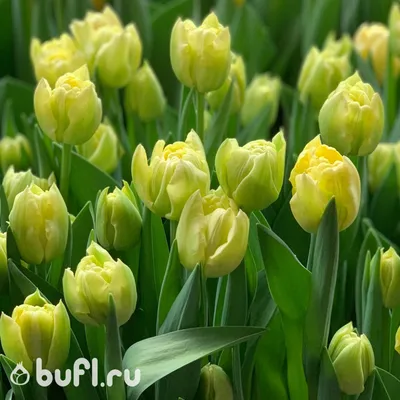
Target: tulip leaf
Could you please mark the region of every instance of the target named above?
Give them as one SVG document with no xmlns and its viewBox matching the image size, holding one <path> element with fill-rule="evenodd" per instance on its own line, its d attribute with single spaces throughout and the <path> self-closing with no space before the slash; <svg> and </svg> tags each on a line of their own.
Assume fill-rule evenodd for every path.
<svg viewBox="0 0 400 400">
<path fill-rule="evenodd" d="M 9 215 L 9 209 L 8 204 L 3 185 L 0 185 L 0 227 L 2 232 L 6 232 L 8 227 Z"/>
<path fill-rule="evenodd" d="M 106 331 L 104 325 L 98 326 L 94 326 L 88 324 L 84 325 L 86 344 L 87 342 L 88 352 L 91 359 L 95 358 L 98 360 L 98 364 L 99 382 L 105 382 L 104 378 L 105 368 L 105 353 Z"/>
<path fill-rule="evenodd" d="M 1 354 L 0 359 L 1 365 L 9 381 L 14 394 L 16 400 L 24 400 L 33 399 L 32 394 L 31 382 L 25 385 L 18 385 L 12 382 L 11 377 L 12 373 L 17 366 L 12 360 Z M 23 383 L 25 374 L 22 374 L 20 378 Z"/>
<path fill-rule="evenodd" d="M 139 292 L 140 301 L 140 305 L 144 310 L 146 318 L 146 324 L 148 331 L 151 336 L 156 334 L 157 311 L 161 289 L 166 267 L 168 263 L 169 253 L 168 245 L 164 229 L 161 218 L 152 213 L 149 209 L 145 208 L 143 213 L 142 226 L 142 232 L 139 276 L 139 290 L 144 289 Z"/>
<path fill-rule="evenodd" d="M 319 375 L 318 390 L 318 400 L 335 400 L 341 398 L 341 393 L 334 368 L 326 347 L 322 350 L 321 367 Z"/>
<path fill-rule="evenodd" d="M 359 395 L 357 400 L 373 400 L 374 389 L 376 377 L 376 370 L 373 371 L 373 372 L 368 378 L 364 386 L 364 391 Z"/>
<path fill-rule="evenodd" d="M 1 121 L 1 136 L 4 137 L 8 136 L 9 137 L 15 137 L 16 134 L 18 130 L 14 117 L 14 115 L 12 107 L 12 101 L 9 99 L 7 99 L 3 110 Z"/>
<path fill-rule="evenodd" d="M 396 333 L 400 326 L 400 306 L 396 307 L 398 308 L 392 309 L 390 325 L 390 341 L 388 347 L 390 352 L 389 359 L 390 357 L 389 364 L 390 368 L 388 369 L 396 376 L 400 376 L 400 360 L 395 350 L 396 338 Z M 399 375 L 396 374 L 397 370 L 399 373 Z M 396 362 L 393 361 L 396 360 Z"/>
<path fill-rule="evenodd" d="M 322 217 L 316 236 L 314 250 L 312 256 L 312 286 L 310 304 L 307 314 L 305 328 L 306 369 L 308 380 L 308 384 L 310 392 L 317 390 L 317 384 L 319 365 L 323 348 L 328 345 L 328 337 L 330 329 L 331 317 L 338 270 L 339 250 L 339 236 L 337 216 L 336 203 L 333 198 L 327 206 Z"/>
<path fill-rule="evenodd" d="M 51 175 L 53 168 L 50 156 L 53 154 L 49 154 L 49 149 L 46 144 L 44 135 L 41 130 L 36 123 L 33 130 L 33 143 L 34 153 L 35 157 L 34 158 L 37 163 L 38 172 L 40 177 L 46 179 Z"/>
<path fill-rule="evenodd" d="M 137 368 L 141 370 L 141 380 L 138 386 L 127 388 L 129 400 L 137 400 L 144 391 L 151 385 L 167 375 L 185 366 L 210 354 L 235 345 L 256 337 L 263 333 L 264 329 L 253 327 L 213 327 L 209 328 L 197 328 L 187 329 L 158 336 L 149 338 L 135 344 L 130 347 L 125 354 L 123 361 L 123 368 L 129 369 L 132 375 L 133 371 Z"/>
<path fill-rule="evenodd" d="M 218 281 L 216 289 L 215 298 L 213 317 L 213 326 L 221 326 L 222 320 L 222 315 L 224 304 L 225 295 L 227 284 L 228 278 L 225 274 L 225 276 L 218 278 Z"/>
<path fill-rule="evenodd" d="M 268 280 L 269 287 L 273 298 L 282 313 L 292 320 L 300 320 L 305 317 L 309 303 L 311 288 L 311 273 L 306 269 L 303 266 L 287 245 L 274 233 L 270 230 L 262 225 L 258 225 L 258 231 L 261 249 Z"/>
<path fill-rule="evenodd" d="M 182 287 L 181 283 L 182 275 L 182 267 L 180 263 L 176 240 L 174 240 L 171 249 L 166 270 L 161 288 L 159 304 L 158 303 L 157 324 L 157 331 L 164 322 L 175 300 L 179 294 Z"/>
<path fill-rule="evenodd" d="M 382 369 L 378 367 L 376 367 L 376 371 L 378 378 L 378 380 L 382 383 L 385 388 L 390 399 L 397 399 L 400 392 L 400 380 L 385 370 Z"/>
</svg>

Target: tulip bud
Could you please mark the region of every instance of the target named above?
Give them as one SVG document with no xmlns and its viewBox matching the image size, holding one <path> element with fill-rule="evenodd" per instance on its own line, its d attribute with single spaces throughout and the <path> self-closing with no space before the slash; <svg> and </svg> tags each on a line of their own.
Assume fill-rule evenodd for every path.
<svg viewBox="0 0 400 400">
<path fill-rule="evenodd" d="M 28 263 L 37 265 L 43 262 L 49 262 L 60 256 L 64 253 L 67 242 L 69 226 L 69 221 L 67 208 L 63 199 L 56 185 L 53 183 L 49 190 L 44 191 L 33 183 L 16 196 L 13 207 L 9 216 L 9 221 L 18 249 L 23 260 Z"/>
<path fill-rule="evenodd" d="M 98 326 L 106 323 L 109 312 L 109 295 L 112 295 L 115 303 L 116 313 L 118 324 L 120 326 L 126 323 L 132 315 L 136 307 L 137 297 L 135 280 L 132 271 L 120 260 L 115 261 L 106 250 L 93 241 L 87 250 L 87 255 L 82 259 L 78 265 L 75 273 L 69 268 L 65 270 L 63 278 L 63 289 L 66 303 L 71 314 L 79 321 L 84 324 Z"/>
<path fill-rule="evenodd" d="M 101 121 L 102 113 L 102 106 L 101 101 L 97 95 L 95 85 L 89 79 L 89 71 L 85 65 L 72 73 L 68 73 L 60 77 L 55 84 L 55 89 L 51 89 L 48 82 L 44 79 L 41 79 L 36 88 L 34 95 L 34 106 L 37 119 L 40 126 L 46 135 L 56 142 L 74 145 L 83 144 L 91 138 L 97 129 Z"/>
<path fill-rule="evenodd" d="M 190 20 L 183 21 L 179 18 L 172 29 L 170 45 L 170 54 L 172 67 L 175 74 L 181 83 L 191 88 L 194 87 L 198 92 L 203 93 L 214 91 L 220 88 L 228 76 L 231 62 L 231 40 L 228 26 L 224 27 L 220 24 L 216 15 L 212 12 L 204 19 L 202 24 L 198 27 Z"/>
<path fill-rule="evenodd" d="M 399 56 L 400 54 L 400 7 L 398 3 L 393 3 L 390 11 L 389 18 L 389 27 L 391 46 L 394 55 Z"/>
<path fill-rule="evenodd" d="M 209 364 L 204 366 L 201 370 L 200 379 L 198 390 L 196 396 L 196 400 L 234 400 L 233 392 L 230 380 L 228 376 L 220 366 L 213 364 Z"/>
<path fill-rule="evenodd" d="M 24 368 L 32 374 L 34 361 L 40 357 L 43 367 L 53 372 L 64 365 L 68 357 L 70 345 L 70 322 L 67 311 L 61 300 L 56 306 L 47 302 L 40 294 L 38 290 L 27 297 L 22 305 L 15 307 L 10 317 L 3 313 L 1 314 L 0 323 L 0 334 L 2 347 L 6 356 L 16 363 L 22 363 Z"/>
<path fill-rule="evenodd" d="M 363 334 L 360 336 L 356 333 L 351 322 L 337 331 L 333 337 L 329 346 L 328 352 L 334 367 L 340 388 L 343 393 L 350 395 L 361 394 L 364 390 L 364 385 L 367 379 L 372 373 L 375 367 L 375 362 L 373 349 L 367 337 Z"/>
<path fill-rule="evenodd" d="M 315 109 L 319 110 L 332 91 L 337 87 L 339 83 L 350 75 L 351 71 L 351 65 L 348 55 L 337 55 L 329 50 L 321 51 L 314 47 L 309 52 L 302 66 L 298 84 L 298 88 L 300 92 L 300 98 L 303 103 L 307 101 L 308 97 Z"/>
<path fill-rule="evenodd" d="M 121 31 L 117 28 L 103 28 L 103 30 L 108 30 L 107 41 L 104 41 L 96 54 L 94 64 L 100 80 L 102 84 L 109 87 L 118 88 L 126 86 L 132 78 L 135 72 L 138 68 L 141 62 L 142 52 L 142 45 L 136 28 L 133 24 L 129 24 Z"/>
<path fill-rule="evenodd" d="M 4 283 L 7 279 L 8 273 L 8 263 L 7 250 L 6 237 L 6 233 L 4 233 L 0 232 L 0 287 L 1 289 Z"/>
<path fill-rule="evenodd" d="M 214 110 L 219 109 L 222 105 L 226 96 L 229 91 L 231 84 L 233 84 L 233 89 L 230 111 L 233 114 L 239 112 L 243 104 L 245 95 L 246 83 L 246 72 L 245 65 L 241 56 L 232 53 L 231 58 L 231 65 L 229 74 L 222 86 L 217 90 L 207 94 L 207 100 L 210 106 Z"/>
<path fill-rule="evenodd" d="M 395 145 L 392 143 L 379 143 L 375 150 L 368 156 L 368 180 L 370 189 L 373 193 L 380 187 L 389 173 L 395 161 Z"/>
<path fill-rule="evenodd" d="M 79 50 L 78 50 L 74 41 L 69 35 L 64 33 L 60 37 L 42 43 L 36 38 L 31 39 L 30 51 L 30 55 L 33 66 L 36 79 L 38 81 L 43 78 L 47 80 L 50 86 L 53 87 L 59 77 L 69 72 L 73 72 L 85 64 L 85 55 Z"/>
<path fill-rule="evenodd" d="M 243 107 L 241 113 L 241 120 L 243 125 L 245 126 L 252 122 L 261 112 L 269 112 L 269 126 L 272 126 L 276 119 L 278 111 L 281 86 L 280 78 L 273 78 L 266 74 L 265 74 L 255 76 L 246 91 Z"/>
<path fill-rule="evenodd" d="M 341 83 L 329 96 L 321 108 L 319 115 L 319 124 L 322 140 L 328 145 L 336 148 L 340 153 L 345 155 L 349 154 L 353 155 L 364 156 L 370 154 L 377 146 L 382 136 L 384 127 L 384 108 L 380 95 L 373 90 L 372 86 L 362 81 L 358 73 L 356 73 Z"/>
<path fill-rule="evenodd" d="M 13 165 L 9 168 L 4 176 L 2 184 L 6 196 L 9 209 L 10 211 L 12 208 L 14 203 L 15 197 L 27 187 L 33 183 L 38 186 L 43 190 L 48 190 L 53 183 L 55 183 L 55 177 L 53 172 L 47 180 L 34 176 L 29 168 L 27 171 L 15 172 Z"/>
<path fill-rule="evenodd" d="M 335 39 L 335 35 L 332 31 L 327 37 L 324 43 L 323 50 L 337 56 L 350 56 L 352 51 L 352 41 L 349 35 L 345 34 L 340 39 Z"/>
<path fill-rule="evenodd" d="M 391 246 L 386 252 L 381 251 L 380 266 L 380 278 L 383 303 L 385 307 L 393 309 L 400 305 L 400 257 Z"/>
<path fill-rule="evenodd" d="M 177 227 L 176 236 L 179 257 L 183 266 L 190 270 L 194 269 L 196 265 L 200 263 L 206 277 L 220 277 L 228 274 L 238 267 L 244 256 L 247 248 L 249 228 L 249 220 L 246 214 L 236 206 L 234 202 L 223 192 L 222 188 L 218 188 L 202 198 L 199 190 L 195 192 L 186 203 Z"/>
<path fill-rule="evenodd" d="M 166 104 L 166 100 L 161 86 L 154 72 L 146 60 L 143 65 L 134 75 L 132 80 L 127 86 L 125 90 L 125 104 L 127 109 L 136 113 L 142 121 L 147 122 L 158 118 L 162 116 L 165 110 Z"/>
<path fill-rule="evenodd" d="M 395 350 L 399 355 L 400 353 L 400 327 L 399 327 L 396 332 L 395 341 Z"/>
<path fill-rule="evenodd" d="M 23 169 L 28 167 L 32 158 L 32 153 L 30 143 L 24 135 L 18 134 L 14 137 L 3 137 L 0 141 L 0 159 L 1 167 L 4 173 L 10 166 L 14 166 L 16 170 L 17 169 Z"/>
<path fill-rule="evenodd" d="M 371 59 L 372 67 L 379 82 L 382 84 L 386 73 L 387 57 L 389 37 L 389 30 L 385 25 L 378 23 L 363 23 L 357 30 L 354 36 L 354 47 L 355 49 L 362 59 L 366 60 Z M 400 70 L 400 61 L 397 57 L 393 62 L 394 72 L 397 77 Z"/>
<path fill-rule="evenodd" d="M 136 191 L 146 207 L 156 214 L 171 220 L 178 220 L 185 204 L 188 199 L 198 188 L 203 196 L 208 192 L 210 185 L 210 174 L 202 142 L 195 131 L 191 130 L 188 135 L 185 142 L 178 141 L 166 146 L 163 140 L 157 141 L 153 150 L 149 165 L 144 147 L 140 144 L 135 150 L 132 161 L 132 177 Z"/>
<path fill-rule="evenodd" d="M 86 142 L 78 146 L 77 147 L 77 152 L 95 166 L 107 173 L 113 173 L 118 165 L 121 151 L 121 147 L 116 133 L 111 124 L 107 123 L 101 123 L 91 138 Z"/>
<path fill-rule="evenodd" d="M 141 223 L 141 217 L 137 207 L 136 199 L 128 184 L 125 181 L 122 190 L 115 188 L 112 193 L 108 193 L 108 188 L 105 188 L 101 193 L 98 199 L 96 209 L 96 227 L 95 231 L 99 242 L 105 249 L 125 250 L 136 245 L 140 241 Z"/>
<path fill-rule="evenodd" d="M 263 139 L 252 141 L 240 148 L 236 139 L 226 139 L 221 145 L 217 152 L 215 162 L 217 176 L 221 186 L 228 196 L 232 198 L 238 206 L 242 208 L 247 212 L 264 209 L 277 200 L 283 183 L 285 159 L 286 144 L 282 130 L 270 142 Z"/>
<path fill-rule="evenodd" d="M 339 230 L 342 231 L 351 225 L 357 216 L 360 207 L 361 189 L 360 178 L 357 170 L 351 160 L 341 154 L 334 148 L 321 144 L 320 137 L 318 136 L 309 142 L 300 154 L 292 171 L 289 179 L 293 187 L 290 204 L 293 215 L 302 228 L 306 231 L 312 233 L 316 232 L 326 207 L 332 198 L 335 197 Z"/>
</svg>

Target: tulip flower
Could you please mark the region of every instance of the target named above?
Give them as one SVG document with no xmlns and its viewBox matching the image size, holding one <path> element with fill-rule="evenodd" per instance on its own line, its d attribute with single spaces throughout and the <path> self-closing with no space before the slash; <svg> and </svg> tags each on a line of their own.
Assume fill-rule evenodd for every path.
<svg viewBox="0 0 400 400">
<path fill-rule="evenodd" d="M 399 355 L 400 353 L 400 327 L 399 327 L 396 332 L 395 339 L 395 350 Z"/>
<path fill-rule="evenodd" d="M 96 207 L 96 227 L 95 231 L 99 242 L 105 249 L 113 248 L 117 250 L 125 250 L 137 244 L 140 240 L 141 224 L 141 217 L 137 207 L 136 199 L 128 184 L 125 181 L 122 190 L 116 187 L 112 193 L 108 193 L 109 188 L 105 188 L 101 193 L 98 199 Z"/>
<path fill-rule="evenodd" d="M 290 203 L 291 210 L 296 220 L 305 231 L 312 233 L 316 232 L 326 207 L 331 199 L 335 196 L 339 228 L 340 232 L 352 224 L 358 213 L 360 205 L 361 187 L 359 174 L 351 160 L 341 154 L 335 149 L 326 145 L 322 145 L 319 135 L 309 142 L 299 156 L 289 178 L 293 188 Z"/>
<path fill-rule="evenodd" d="M 213 364 L 207 364 L 201 369 L 200 380 L 198 390 L 196 396 L 196 400 L 234 400 L 232 385 L 228 376 L 220 366 Z"/>
<path fill-rule="evenodd" d="M 189 20 L 182 21 L 179 17 L 172 30 L 170 45 L 170 54 L 172 67 L 175 74 L 182 84 L 190 88 L 194 87 L 199 93 L 205 93 L 217 90 L 221 87 L 228 76 L 231 63 L 231 41 L 229 28 L 225 27 L 220 24 L 216 15 L 212 13 L 207 16 L 198 28 L 193 21 Z"/>
<path fill-rule="evenodd" d="M 339 386 L 342 392 L 348 395 L 355 395 L 364 392 L 364 385 L 367 379 L 372 373 L 375 367 L 375 361 L 373 349 L 367 337 L 363 334 L 360 336 L 356 333 L 351 322 L 337 331 L 333 337 L 329 346 L 328 351 L 330 357 L 338 380 Z"/>
<path fill-rule="evenodd" d="M 66 303 L 69 310 L 74 317 L 83 324 L 98 326 L 106 323 L 109 312 L 109 294 L 113 296 L 115 304 L 118 325 L 120 326 L 126 323 L 132 315 L 136 307 L 137 297 L 135 280 L 132 271 L 120 260 L 115 261 L 106 250 L 93 241 L 87 250 L 87 255 L 81 260 L 76 269 L 75 273 L 69 268 L 65 270 L 63 278 L 63 289 Z"/>
<path fill-rule="evenodd" d="M 0 288 L 2 287 L 4 283 L 7 279 L 8 273 L 8 261 L 7 252 L 6 233 L 0 232 Z"/>
<path fill-rule="evenodd" d="M 64 305 L 61 300 L 56 306 L 49 304 L 37 291 L 27 297 L 22 305 L 15 307 L 10 317 L 2 313 L 0 320 L 0 335 L 2 348 L 6 356 L 16 363 L 21 363 L 26 370 L 31 373 L 33 372 L 33 365 L 36 359 L 40 358 L 44 367 L 52 372 L 63 367 L 68 357 L 70 345 L 70 322 L 68 314 Z"/>
<path fill-rule="evenodd" d="M 183 266 L 190 270 L 194 269 L 197 264 L 201 264 L 203 272 L 206 277 L 220 277 L 228 274 L 238 267 L 244 256 L 247 248 L 249 228 L 249 220 L 246 214 L 236 206 L 234 202 L 226 196 L 222 189 L 218 187 L 217 191 L 212 190 L 207 196 L 202 197 L 200 191 L 196 191 L 189 199 L 183 209 L 176 233 L 177 246 L 180 260 Z"/>
<path fill-rule="evenodd" d="M 39 81 L 43 78 L 46 79 L 50 86 L 53 88 L 59 77 L 69 72 L 73 72 L 85 64 L 85 55 L 76 46 L 76 44 L 70 35 L 64 33 L 60 37 L 41 43 L 39 39 L 35 38 L 31 39 L 30 51 L 30 55 L 34 70 L 36 80 Z"/>
<path fill-rule="evenodd" d="M 379 143 L 375 150 L 368 156 L 368 180 L 370 189 L 373 193 L 380 187 L 389 173 L 391 168 L 395 162 L 395 153 L 396 145 L 392 143 Z"/>
<path fill-rule="evenodd" d="M 89 79 L 89 71 L 85 65 L 72 73 L 68 73 L 60 77 L 57 81 L 53 90 L 45 79 L 41 79 L 36 88 L 34 95 L 34 106 L 37 119 L 40 126 L 46 135 L 56 142 L 74 145 L 83 144 L 91 138 L 99 126 L 102 116 L 102 104 L 96 92 L 95 85 Z"/>
<path fill-rule="evenodd" d="M 389 17 L 389 28 L 391 47 L 394 55 L 399 56 L 400 54 L 400 7 L 398 3 L 393 3 L 390 10 Z"/>
<path fill-rule="evenodd" d="M 340 153 L 345 155 L 349 154 L 353 155 L 364 156 L 370 154 L 377 146 L 382 136 L 384 127 L 384 110 L 383 103 L 379 94 L 373 90 L 372 86 L 363 82 L 357 72 L 355 74 L 339 84 L 337 88 L 331 93 L 321 108 L 319 115 L 319 124 L 322 140 L 328 145 L 336 148 Z"/>
<path fill-rule="evenodd" d="M 156 214 L 171 220 L 178 220 L 185 204 L 188 199 L 198 188 L 203 196 L 208 192 L 210 185 L 210 173 L 202 143 L 197 134 L 193 130 L 188 134 L 185 142 L 176 142 L 166 146 L 164 141 L 160 140 L 155 144 L 149 165 L 144 147 L 140 144 L 135 150 L 132 161 L 132 177 L 136 191 L 146 207 Z"/>
<path fill-rule="evenodd" d="M 339 56 L 344 56 L 342 55 L 350 56 L 352 51 L 353 45 L 350 36 L 346 34 L 336 40 L 333 31 L 327 37 L 324 43 L 323 50 L 332 54 Z"/>
<path fill-rule="evenodd" d="M 21 134 L 18 134 L 14 137 L 3 137 L 0 141 L 0 161 L 1 167 L 3 172 L 6 172 L 9 167 L 14 166 L 17 170 L 23 169 L 28 167 L 31 161 L 32 157 L 32 152 L 31 147 L 29 142 L 25 136 Z"/>
<path fill-rule="evenodd" d="M 264 209 L 277 200 L 283 183 L 286 144 L 282 130 L 275 135 L 271 142 L 264 140 L 256 140 L 248 143 L 241 148 L 235 139 L 226 139 L 221 145 L 216 154 L 216 173 L 221 186 L 228 196 L 232 198 L 238 206 L 242 208 L 247 212 Z"/>
<path fill-rule="evenodd" d="M 69 226 L 69 220 L 67 208 L 63 199 L 56 185 L 53 183 L 49 190 L 44 191 L 39 187 L 34 184 L 32 184 L 16 196 L 9 218 L 9 221 L 18 249 L 23 260 L 28 263 L 37 265 L 43 262 L 49 262 L 60 256 L 64 253 L 67 242 Z"/>
<path fill-rule="evenodd" d="M 385 252 L 381 251 L 380 266 L 380 275 L 381 289 L 383 301 L 384 306 L 392 309 L 400 306 L 400 258 L 396 251 L 391 247 Z"/>
</svg>

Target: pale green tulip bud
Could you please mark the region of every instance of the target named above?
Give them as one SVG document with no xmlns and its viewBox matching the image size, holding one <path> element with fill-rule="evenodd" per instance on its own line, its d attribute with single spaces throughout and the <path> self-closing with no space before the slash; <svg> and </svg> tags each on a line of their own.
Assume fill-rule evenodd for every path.
<svg viewBox="0 0 400 400">
<path fill-rule="evenodd" d="M 400 54 L 400 7 L 398 3 L 394 2 L 392 5 L 389 16 L 389 28 L 391 47 L 394 55 L 398 57 Z"/>
<path fill-rule="evenodd" d="M 382 185 L 384 181 L 395 162 L 395 148 L 396 146 L 392 143 L 379 143 L 375 150 L 368 156 L 368 179 L 370 190 L 374 192 Z"/>
<path fill-rule="evenodd" d="M 89 80 L 89 73 L 86 64 L 72 73 L 67 73 L 59 78 L 56 83 L 53 90 L 47 81 L 43 78 L 39 81 L 34 94 L 34 107 L 37 119 L 40 126 L 46 135 L 56 142 L 77 145 L 84 143 L 92 137 L 101 122 L 102 114 L 102 104 L 96 92 L 95 85 Z"/>
<path fill-rule="evenodd" d="M 0 159 L 1 167 L 4 173 L 11 166 L 18 170 L 24 169 L 28 167 L 31 161 L 32 157 L 32 152 L 31 147 L 29 142 L 25 136 L 18 133 L 15 137 L 9 137 L 7 136 L 0 140 Z"/>
<path fill-rule="evenodd" d="M 370 154 L 377 146 L 383 134 L 384 122 L 384 110 L 383 103 L 379 94 L 373 90 L 372 86 L 362 81 L 358 73 L 356 73 L 341 83 L 329 96 L 321 108 L 319 115 L 319 125 L 322 139 L 324 143 L 335 148 L 343 155 L 353 155 L 364 156 Z"/>
<path fill-rule="evenodd" d="M 108 188 L 103 189 L 98 199 L 96 210 L 96 227 L 95 231 L 99 242 L 105 249 L 125 250 L 136 245 L 140 241 L 141 223 L 141 217 L 137 207 L 136 199 L 128 184 L 125 181 L 122 190 L 116 187 L 112 193 L 108 193 Z"/>
<path fill-rule="evenodd" d="M 369 340 L 364 334 L 360 336 L 356 333 L 351 321 L 336 332 L 332 339 L 328 349 L 329 355 L 333 364 L 341 391 L 348 395 L 355 395 L 364 392 L 364 384 L 375 368 L 375 361 L 373 349 Z"/>
<path fill-rule="evenodd" d="M 328 35 L 324 43 L 323 50 L 337 56 L 350 56 L 352 51 L 353 46 L 352 41 L 349 35 L 345 34 L 340 39 L 335 39 L 335 34 L 332 32 L 328 34 Z"/>
<path fill-rule="evenodd" d="M 106 323 L 109 312 L 109 295 L 112 295 L 114 300 L 118 325 L 120 326 L 126 323 L 132 315 L 136 307 L 137 297 L 135 280 L 132 271 L 120 260 L 115 261 L 108 252 L 93 241 L 87 250 L 87 255 L 82 259 L 78 265 L 75 273 L 70 269 L 65 269 L 63 280 L 63 290 L 67 306 L 72 315 L 79 321 L 84 324 L 98 326 Z"/>
<path fill-rule="evenodd" d="M 77 147 L 77 152 L 95 166 L 107 173 L 113 173 L 117 167 L 121 153 L 121 146 L 116 133 L 111 124 L 107 123 L 101 123 L 92 137 L 86 142 L 78 146 Z"/>
<path fill-rule="evenodd" d="M 400 353 L 400 327 L 399 327 L 396 332 L 395 339 L 395 350 L 399 355 Z"/>
<path fill-rule="evenodd" d="M 383 301 L 385 307 L 393 309 L 400 305 L 400 257 L 391 246 L 386 252 L 381 251 L 380 266 L 380 275 L 381 289 Z"/>
<path fill-rule="evenodd" d="M 146 60 L 143 65 L 134 75 L 132 79 L 125 89 L 125 104 L 127 109 L 136 113 L 142 121 L 147 122 L 158 118 L 162 116 L 165 110 L 166 104 L 166 100 L 161 86 L 153 70 Z"/>
<path fill-rule="evenodd" d="M 67 208 L 63 198 L 55 184 L 52 185 L 49 190 L 44 191 L 35 184 L 32 184 L 16 196 L 9 218 L 9 222 L 19 251 L 22 259 L 28 263 L 37 265 L 43 262 L 49 262 L 62 255 L 66 248 L 68 236 L 69 224 L 69 220 Z"/>
<path fill-rule="evenodd" d="M 183 266 L 190 270 L 194 269 L 197 264 L 201 264 L 206 277 L 220 277 L 228 274 L 238 267 L 244 256 L 247 248 L 249 228 L 249 220 L 246 214 L 236 206 L 236 205 L 223 191 L 221 187 L 216 190 L 211 190 L 209 194 L 202 197 L 199 190 L 195 192 L 186 203 L 179 221 L 176 233 L 177 244 L 180 260 Z"/>
<path fill-rule="evenodd" d="M 49 303 L 36 291 L 25 299 L 24 303 L 14 308 L 11 318 L 2 312 L 0 320 L 0 335 L 2 347 L 6 356 L 16 363 L 21 363 L 28 372 L 32 373 L 35 360 L 39 358 L 41 359 L 43 367 L 51 371 L 62 368 L 68 357 L 70 345 L 70 320 L 66 309 L 61 300 L 56 306 Z"/>
<path fill-rule="evenodd" d="M 209 364 L 204 366 L 201 370 L 200 379 L 198 390 L 196 394 L 196 400 L 234 400 L 233 391 L 230 380 L 228 376 L 220 366 L 213 364 Z"/>
<path fill-rule="evenodd" d="M 239 112 L 242 107 L 244 101 L 246 86 L 246 71 L 244 62 L 241 56 L 231 53 L 231 65 L 229 75 L 221 87 L 215 91 L 208 93 L 206 97 L 211 109 L 216 110 L 221 107 L 230 88 L 231 84 L 233 84 L 232 100 L 230 110 L 232 114 Z"/>
<path fill-rule="evenodd" d="M 7 279 L 8 273 L 8 263 L 6 237 L 6 233 L 0 232 L 0 288 L 1 288 Z"/>
<path fill-rule="evenodd" d="M 339 56 L 329 51 L 320 51 L 314 46 L 309 52 L 302 66 L 298 83 L 298 87 L 300 94 L 300 100 L 304 103 L 309 99 L 314 109 L 318 111 L 333 90 L 337 87 L 339 83 L 350 75 L 351 71 L 351 66 L 348 54 Z"/>
<path fill-rule="evenodd" d="M 215 162 L 217 176 L 221 186 L 228 196 L 232 198 L 238 206 L 242 208 L 247 212 L 264 209 L 277 200 L 282 187 L 283 181 L 285 162 L 286 144 L 282 130 L 270 141 L 263 140 L 263 139 L 252 141 L 241 147 L 239 145 L 236 139 L 226 139 L 221 145 L 217 152 Z"/>
<path fill-rule="evenodd" d="M 4 176 L 2 184 L 6 196 L 9 209 L 10 211 L 12 209 L 14 202 L 16 196 L 33 183 L 38 186 L 43 190 L 48 190 L 53 183 L 55 183 L 55 176 L 53 172 L 48 179 L 40 178 L 32 174 L 31 170 L 16 172 L 15 171 L 13 166 L 9 167 L 9 168 Z"/>
<path fill-rule="evenodd" d="M 175 74 L 181 83 L 190 88 L 194 87 L 199 93 L 206 93 L 219 89 L 223 84 L 229 73 L 231 61 L 231 39 L 228 27 L 225 27 L 220 24 L 216 15 L 212 12 L 203 21 L 198 28 L 191 19 L 182 21 L 179 17 L 172 30 L 170 45 L 170 54 L 172 67 Z"/>
</svg>

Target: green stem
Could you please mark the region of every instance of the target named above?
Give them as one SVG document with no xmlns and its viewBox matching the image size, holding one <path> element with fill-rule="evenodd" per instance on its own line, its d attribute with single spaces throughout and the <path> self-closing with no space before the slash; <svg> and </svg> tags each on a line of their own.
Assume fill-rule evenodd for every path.
<svg viewBox="0 0 400 400">
<path fill-rule="evenodd" d="M 204 141 L 204 113 L 205 101 L 204 94 L 197 92 L 197 125 L 196 123 L 197 133 L 203 143 Z"/>
<path fill-rule="evenodd" d="M 183 104 L 182 107 L 179 112 L 178 123 L 178 129 L 177 140 L 180 140 L 179 141 L 183 139 L 183 129 L 185 125 L 187 117 L 187 114 L 189 110 L 189 106 L 192 104 L 191 100 L 193 95 L 194 89 L 192 88 L 187 95 L 183 103 L 184 90 L 184 86 L 183 88 L 182 93 L 182 100 Z"/>
<path fill-rule="evenodd" d="M 201 277 L 201 288 L 202 300 L 201 302 L 202 306 L 202 310 L 204 321 L 204 327 L 208 327 L 209 326 L 208 315 L 209 314 L 208 307 L 208 299 L 207 284 L 207 279 L 204 273 L 204 269 L 202 266 Z"/>
<path fill-rule="evenodd" d="M 68 200 L 69 182 L 70 173 L 71 167 L 71 159 L 72 145 L 63 143 L 62 150 L 62 154 L 60 184 L 60 190 L 66 204 L 67 204 Z"/>
<path fill-rule="evenodd" d="M 170 220 L 170 244 L 172 248 L 173 241 L 175 240 L 177 227 L 178 222 L 176 221 Z"/>
<path fill-rule="evenodd" d="M 315 248 L 316 238 L 316 234 L 311 234 L 310 237 L 310 243 L 308 256 L 307 263 L 307 269 L 312 272 L 314 252 Z"/>
<path fill-rule="evenodd" d="M 201 6 L 202 0 L 193 0 L 193 19 L 197 26 L 198 25 L 199 25 L 201 21 L 201 17 L 202 11 Z"/>
<path fill-rule="evenodd" d="M 63 7 L 62 0 L 56 0 L 55 3 L 55 11 L 57 28 L 58 32 L 60 35 L 62 34 L 64 30 L 63 23 Z"/>
</svg>

